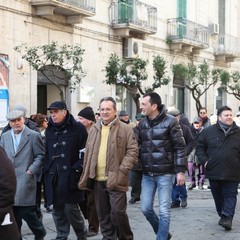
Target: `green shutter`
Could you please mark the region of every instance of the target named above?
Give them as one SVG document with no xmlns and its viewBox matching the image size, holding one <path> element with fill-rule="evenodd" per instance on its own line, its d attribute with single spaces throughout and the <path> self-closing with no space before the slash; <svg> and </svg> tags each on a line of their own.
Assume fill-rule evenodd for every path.
<svg viewBox="0 0 240 240">
<path fill-rule="evenodd" d="M 177 0 L 177 16 L 178 18 L 182 18 L 186 19 L 187 13 L 187 0 Z M 183 21 L 179 20 L 178 25 L 178 37 L 181 38 L 185 37 L 186 35 L 186 24 L 184 20 Z"/>
<path fill-rule="evenodd" d="M 118 3 L 118 23 L 124 23 L 133 22 L 133 0 L 119 0 Z"/>
</svg>

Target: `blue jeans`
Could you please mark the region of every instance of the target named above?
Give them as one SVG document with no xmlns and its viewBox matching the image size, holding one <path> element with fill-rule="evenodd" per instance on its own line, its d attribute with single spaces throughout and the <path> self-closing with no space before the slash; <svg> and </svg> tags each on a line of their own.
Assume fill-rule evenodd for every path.
<svg viewBox="0 0 240 240">
<path fill-rule="evenodd" d="M 233 181 L 215 180 L 209 179 L 210 186 L 211 190 L 214 200 L 217 212 L 220 217 L 223 215 L 229 217 L 233 218 L 235 213 L 235 210 L 237 202 L 238 189 L 239 181 Z"/>
<path fill-rule="evenodd" d="M 176 183 L 176 177 L 175 180 L 172 191 L 172 202 L 180 205 L 181 200 L 186 200 L 187 198 L 187 193 L 186 186 L 185 184 L 181 186 L 177 186 Z"/>
<path fill-rule="evenodd" d="M 141 209 L 147 220 L 148 220 L 157 236 L 156 240 L 167 240 L 169 231 L 170 221 L 170 212 L 171 196 L 172 188 L 175 176 L 175 174 L 168 174 L 164 175 L 154 176 L 142 175 L 142 182 L 141 205 Z M 156 213 L 153 208 L 155 195 L 157 188 L 158 190 L 159 212 L 159 217 Z"/>
</svg>

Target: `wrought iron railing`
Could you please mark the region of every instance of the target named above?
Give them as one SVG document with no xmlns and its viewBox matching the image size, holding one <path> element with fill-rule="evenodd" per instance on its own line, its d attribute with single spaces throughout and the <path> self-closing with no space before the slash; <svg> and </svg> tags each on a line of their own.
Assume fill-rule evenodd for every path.
<svg viewBox="0 0 240 240">
<path fill-rule="evenodd" d="M 153 6 L 149 5 L 137 0 L 129 0 L 125 1 L 121 0 L 114 0 L 111 2 L 110 11 L 110 18 L 111 24 L 115 26 L 119 24 L 133 24 L 147 29 L 153 31 L 157 32 L 157 8 Z"/>
<path fill-rule="evenodd" d="M 191 21 L 181 17 L 178 18 L 168 19 L 168 38 L 170 38 L 173 40 L 184 40 L 184 39 L 192 41 L 198 44 L 200 44 L 208 46 L 209 44 L 209 31 L 208 27 L 202 25 Z"/>
<path fill-rule="evenodd" d="M 56 0 L 58 1 L 69 5 L 83 9 L 87 11 L 89 11 L 95 13 L 96 13 L 96 0 Z"/>
<path fill-rule="evenodd" d="M 230 54 L 236 55 L 240 55 L 240 38 L 239 38 L 226 34 L 222 35 L 218 35 L 218 39 L 217 44 L 215 47 L 215 53 L 218 54 L 227 54 L 232 55 Z"/>
</svg>

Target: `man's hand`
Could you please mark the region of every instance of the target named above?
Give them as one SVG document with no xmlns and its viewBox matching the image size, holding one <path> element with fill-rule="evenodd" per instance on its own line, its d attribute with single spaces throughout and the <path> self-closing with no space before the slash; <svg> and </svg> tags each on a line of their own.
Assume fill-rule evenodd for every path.
<svg viewBox="0 0 240 240">
<path fill-rule="evenodd" d="M 177 184 L 175 185 L 179 186 L 182 186 L 185 182 L 185 173 L 179 172 L 181 173 L 177 173 Z"/>
</svg>

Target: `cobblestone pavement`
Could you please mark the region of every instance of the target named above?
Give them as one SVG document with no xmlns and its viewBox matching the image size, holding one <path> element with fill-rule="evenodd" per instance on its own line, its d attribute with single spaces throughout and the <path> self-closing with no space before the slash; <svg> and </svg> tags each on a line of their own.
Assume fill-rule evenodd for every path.
<svg viewBox="0 0 240 240">
<path fill-rule="evenodd" d="M 205 185 L 203 190 L 199 190 L 196 188 L 188 192 L 188 204 L 186 208 L 180 208 L 172 209 L 170 232 L 172 233 L 172 240 L 240 240 L 240 200 L 239 197 L 235 216 L 233 222 L 233 227 L 231 231 L 225 231 L 222 227 L 218 225 L 219 218 L 216 212 L 210 190 L 207 189 L 207 185 Z M 141 212 L 140 204 L 138 201 L 135 205 L 128 204 L 127 212 L 129 217 L 132 230 L 133 231 L 135 240 L 155 240 L 156 238 L 150 225 Z M 43 210 L 43 222 L 47 230 L 47 234 L 44 240 L 50 240 L 56 238 L 56 232 L 53 220 L 51 215 Z M 34 240 L 34 237 L 28 227 L 24 223 L 22 230 L 24 240 Z M 103 236 L 99 233 L 98 235 L 87 239 L 96 240 L 101 240 Z M 71 233 L 69 236 L 69 240 L 78 240 L 71 229 Z M 157 199 L 154 206 L 157 212 L 158 210 Z M 130 192 L 128 192 L 128 201 L 130 198 Z"/>
</svg>

